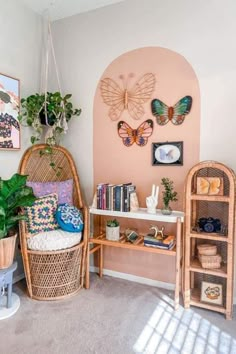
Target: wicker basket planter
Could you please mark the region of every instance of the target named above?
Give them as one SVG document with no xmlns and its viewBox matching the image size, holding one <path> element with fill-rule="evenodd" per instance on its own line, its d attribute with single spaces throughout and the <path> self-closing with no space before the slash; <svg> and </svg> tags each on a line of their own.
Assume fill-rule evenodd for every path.
<svg viewBox="0 0 236 354">
<path fill-rule="evenodd" d="M 9 267 L 12 265 L 14 257 L 15 251 L 15 246 L 17 234 L 13 235 L 14 236 L 4 238 L 0 240 L 0 269 L 4 269 Z"/>
</svg>

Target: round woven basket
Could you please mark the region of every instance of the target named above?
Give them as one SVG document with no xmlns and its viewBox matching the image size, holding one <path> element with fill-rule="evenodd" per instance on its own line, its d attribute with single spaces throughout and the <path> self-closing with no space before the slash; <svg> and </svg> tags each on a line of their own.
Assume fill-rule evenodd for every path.
<svg viewBox="0 0 236 354">
<path fill-rule="evenodd" d="M 31 274 L 32 298 L 39 300 L 57 300 L 77 293 L 81 287 L 81 273 L 82 251 L 83 242 L 74 247 L 67 250 L 48 252 L 28 251 L 30 272 Z"/>
</svg>

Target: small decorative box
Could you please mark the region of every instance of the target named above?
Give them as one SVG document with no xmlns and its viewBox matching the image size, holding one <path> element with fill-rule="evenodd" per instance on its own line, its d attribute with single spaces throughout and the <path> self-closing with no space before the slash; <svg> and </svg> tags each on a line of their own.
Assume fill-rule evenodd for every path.
<svg viewBox="0 0 236 354">
<path fill-rule="evenodd" d="M 202 244 L 197 246 L 198 252 L 199 255 L 214 256 L 217 254 L 217 247 L 216 245 L 208 244 Z"/>
</svg>

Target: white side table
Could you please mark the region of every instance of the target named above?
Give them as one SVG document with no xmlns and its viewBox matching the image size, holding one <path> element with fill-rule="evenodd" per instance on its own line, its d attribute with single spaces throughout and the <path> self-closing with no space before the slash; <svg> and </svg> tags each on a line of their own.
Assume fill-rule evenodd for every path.
<svg viewBox="0 0 236 354">
<path fill-rule="evenodd" d="M 5 319 L 14 315 L 19 308 L 20 306 L 20 300 L 19 296 L 12 292 L 13 272 L 16 270 L 17 266 L 17 262 L 14 262 L 9 268 L 3 269 L 0 270 L 0 320 Z M 7 291 L 7 294 L 5 294 L 5 291 Z"/>
</svg>

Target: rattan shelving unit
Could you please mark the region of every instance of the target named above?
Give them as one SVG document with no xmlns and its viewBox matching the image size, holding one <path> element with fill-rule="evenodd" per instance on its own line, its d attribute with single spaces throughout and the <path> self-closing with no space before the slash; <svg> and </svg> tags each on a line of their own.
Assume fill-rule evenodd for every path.
<svg viewBox="0 0 236 354">
<path fill-rule="evenodd" d="M 212 161 L 205 161 L 194 166 L 189 172 L 186 180 L 185 191 L 185 216 L 184 249 L 185 253 L 184 270 L 184 303 L 186 309 L 192 305 L 226 314 L 226 319 L 232 319 L 233 303 L 233 284 L 234 262 L 234 234 L 235 212 L 235 176 L 233 171 L 226 166 L 220 163 Z M 197 245 L 202 243 L 213 244 L 217 245 L 217 249 L 223 258 L 220 269 L 207 269 L 202 267 L 197 257 Z M 223 195 L 207 195 L 197 194 L 197 177 L 218 177 L 222 178 L 223 184 Z M 214 303 L 204 302 L 201 299 L 201 291 L 202 281 L 223 285 L 222 286 L 223 303 L 220 305 Z M 222 225 L 226 226 L 224 234 L 218 233 L 208 233 L 199 231 L 197 227 L 199 218 L 207 217 L 219 218 Z"/>
</svg>

